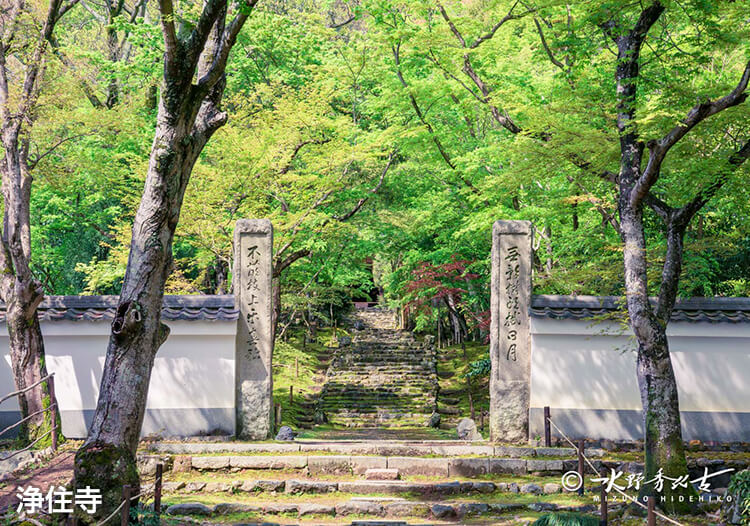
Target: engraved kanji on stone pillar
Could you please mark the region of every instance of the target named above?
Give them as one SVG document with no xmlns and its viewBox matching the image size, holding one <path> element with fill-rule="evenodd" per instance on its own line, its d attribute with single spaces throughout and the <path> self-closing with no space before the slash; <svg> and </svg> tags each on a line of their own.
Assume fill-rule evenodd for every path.
<svg viewBox="0 0 750 526">
<path fill-rule="evenodd" d="M 274 344 L 272 334 L 272 266 L 273 234 L 271 222 L 266 219 L 244 219 L 237 221 L 234 233 L 234 256 L 233 285 L 235 300 L 239 313 L 236 340 L 235 363 L 235 381 L 236 435 L 241 439 L 260 440 L 268 438 L 272 432 L 272 356 Z"/>
<path fill-rule="evenodd" d="M 490 355 L 492 368 L 490 383 L 490 440 L 505 442 L 523 442 L 528 440 L 531 349 L 529 312 L 531 301 L 532 244 L 533 232 L 531 223 L 527 221 L 498 221 L 493 224 L 492 239 Z"/>
</svg>

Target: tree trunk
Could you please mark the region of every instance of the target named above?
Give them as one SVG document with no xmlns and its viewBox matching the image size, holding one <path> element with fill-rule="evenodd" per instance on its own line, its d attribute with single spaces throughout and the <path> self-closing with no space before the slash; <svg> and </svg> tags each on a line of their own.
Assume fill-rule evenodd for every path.
<svg viewBox="0 0 750 526">
<path fill-rule="evenodd" d="M 667 339 L 664 329 L 655 327 L 655 340 L 649 349 L 641 349 L 638 354 L 637 367 L 639 386 L 644 414 L 645 434 L 645 477 L 647 481 L 653 479 L 661 468 L 665 477 L 678 478 L 688 473 L 682 435 L 677 386 L 669 353 Z M 672 490 L 671 483 L 665 483 L 662 492 L 658 495 L 667 499 L 660 505 L 670 513 L 687 512 L 692 507 L 689 502 L 690 495 L 697 496 L 691 485 L 685 489 Z M 655 494 L 652 483 L 643 489 L 642 495 Z"/>
<path fill-rule="evenodd" d="M 616 42 L 619 51 L 616 73 L 618 103 L 617 114 L 617 127 L 620 137 L 620 162 L 618 208 L 620 220 L 620 233 L 623 249 L 625 291 L 630 324 L 638 343 L 637 374 L 642 402 L 645 431 L 645 481 L 652 480 L 660 469 L 665 476 L 680 477 L 688 474 L 682 439 L 677 386 L 670 358 L 666 330 L 674 303 L 679 276 L 683 230 L 670 228 L 668 236 L 668 254 L 663 273 L 659 303 L 655 313 L 648 294 L 646 238 L 643 220 L 643 198 L 639 186 L 644 184 L 642 164 L 645 145 L 639 138 L 635 124 L 636 104 L 640 51 L 648 32 L 664 11 L 664 7 L 657 2 L 643 10 L 632 31 L 624 32 L 611 21 L 603 26 Z M 691 484 L 672 490 L 671 483 L 666 482 L 657 504 L 669 512 L 686 512 L 695 507 L 688 502 L 697 494 Z M 642 486 L 640 496 L 655 495 L 653 483 Z"/>
<path fill-rule="evenodd" d="M 204 5 L 200 20 L 187 38 L 177 36 L 170 2 L 160 3 L 165 44 L 164 77 L 153 144 L 142 199 L 134 220 L 129 258 L 118 306 L 113 321 L 97 406 L 87 440 L 77 453 L 75 461 L 75 487 L 91 486 L 101 489 L 103 504 L 93 516 L 77 510 L 78 517 L 85 523 L 100 519 L 110 513 L 120 504 L 123 484 L 140 487 L 135 456 L 144 415 L 151 373 L 156 353 L 169 334 L 169 328 L 161 322 L 161 307 L 165 283 L 172 266 L 172 244 L 186 187 L 195 161 L 212 134 L 226 122 L 226 115 L 219 109 L 225 85 L 224 70 L 229 51 L 249 12 L 240 13 L 225 29 L 226 1 L 208 0 Z"/>
<path fill-rule="evenodd" d="M 12 294 L 6 301 L 6 321 L 9 337 L 9 350 L 12 372 L 17 390 L 21 390 L 38 382 L 47 375 L 43 340 L 34 302 L 23 301 L 18 295 Z M 48 407 L 56 401 L 50 399 L 48 384 L 45 382 L 25 393 L 18 396 L 22 418 Z M 52 423 L 49 411 L 33 417 L 19 427 L 17 438 L 20 444 L 28 444 L 50 432 Z M 50 446 L 52 438 L 51 434 L 37 442 L 36 447 L 40 448 Z M 58 444 L 62 439 L 59 412 L 57 414 Z M 26 317 L 30 310 L 31 318 Z"/>
<path fill-rule="evenodd" d="M 19 42 L 14 30 L 19 24 L 18 17 L 27 14 L 22 1 L 17 0 L 11 8 L 9 1 L 4 4 L 4 29 L 0 39 L 0 138 L 2 142 L 3 154 L 0 170 L 3 198 L 3 221 L 0 248 L 0 296 L 5 303 L 11 366 L 17 389 L 24 389 L 47 375 L 42 334 L 37 316 L 37 308 L 43 299 L 42 286 L 31 273 L 30 206 L 32 178 L 29 172 L 30 135 L 36 116 L 36 103 L 43 75 L 44 55 L 48 41 L 52 39 L 55 25 L 62 15 L 76 3 L 71 1 L 61 10 L 61 0 L 51 0 L 40 33 L 30 30 L 28 41 Z M 47 382 L 17 397 L 23 418 L 56 402 L 50 399 Z M 23 442 L 41 437 L 51 430 L 51 421 L 48 412 L 33 417 L 19 429 L 19 438 Z M 21 70 L 11 70 L 7 63 L 12 54 L 28 52 L 24 60 L 18 59 L 22 66 Z M 21 88 L 14 98 L 9 86 L 16 81 Z M 51 440 L 51 434 L 36 444 L 45 447 Z M 58 439 L 63 438 L 58 424 Z"/>
<path fill-rule="evenodd" d="M 186 185 L 194 163 L 207 138 L 194 138 L 191 133 L 196 114 L 188 108 L 176 116 L 170 109 L 174 101 L 161 100 L 158 122 L 142 200 L 134 221 L 130 254 L 119 302 L 111 332 L 96 410 L 88 438 L 76 456 L 76 487 L 92 486 L 101 489 L 104 501 L 103 510 L 112 510 L 120 503 L 123 484 L 139 487 L 139 479 L 135 463 L 135 455 L 144 415 L 151 372 L 157 350 L 168 336 L 169 328 L 161 322 L 161 308 L 164 286 L 172 265 L 172 242 Z"/>
<path fill-rule="evenodd" d="M 32 178 L 25 168 L 25 156 L 18 137 L 19 129 L 6 122 L 2 134 L 5 152 L 1 169 L 4 204 L 4 216 L 0 256 L 3 272 L 0 282 L 0 295 L 5 303 L 11 366 L 17 390 L 21 390 L 35 383 L 47 375 L 42 335 L 36 309 L 43 299 L 42 286 L 33 276 L 30 269 L 31 250 L 30 241 L 30 201 Z M 49 406 L 56 401 L 50 400 L 47 383 L 18 396 L 22 418 Z M 18 440 L 20 444 L 28 444 L 51 430 L 51 420 L 48 412 L 33 417 L 19 428 Z M 51 434 L 37 443 L 37 447 L 45 447 L 51 443 Z M 58 425 L 58 440 L 63 438 Z"/>
</svg>

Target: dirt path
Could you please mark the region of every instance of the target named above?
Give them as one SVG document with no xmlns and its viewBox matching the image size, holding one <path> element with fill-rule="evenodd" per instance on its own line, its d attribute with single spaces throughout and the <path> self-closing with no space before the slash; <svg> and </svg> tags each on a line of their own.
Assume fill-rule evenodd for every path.
<svg viewBox="0 0 750 526">
<path fill-rule="evenodd" d="M 16 480 L 8 480 L 6 486 L 0 489 L 0 511 L 4 510 L 10 506 L 15 507 L 19 504 L 16 496 L 18 486 L 23 487 L 32 486 L 38 488 L 45 494 L 52 485 L 63 485 L 68 483 L 71 479 L 73 475 L 73 466 L 75 454 L 75 450 L 63 452 L 45 464 L 45 466 L 27 474 Z"/>
</svg>

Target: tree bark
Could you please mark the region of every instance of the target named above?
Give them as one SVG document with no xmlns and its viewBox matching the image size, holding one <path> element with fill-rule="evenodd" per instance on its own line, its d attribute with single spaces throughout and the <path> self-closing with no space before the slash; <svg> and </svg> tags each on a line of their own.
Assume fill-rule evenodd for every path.
<svg viewBox="0 0 750 526">
<path fill-rule="evenodd" d="M 14 98 L 10 84 L 14 78 L 5 63 L 15 36 L 14 30 L 24 9 L 23 2 L 18 0 L 3 14 L 3 27 L 11 28 L 3 34 L 0 43 L 0 137 L 4 151 L 0 171 L 4 204 L 3 221 L 0 248 L 0 296 L 5 303 L 11 367 L 17 389 L 22 390 L 47 376 L 43 340 L 36 309 L 43 299 L 42 285 L 31 273 L 30 206 L 32 180 L 28 155 L 30 150 L 29 135 L 36 116 L 36 103 L 43 76 L 44 59 L 47 43 L 52 37 L 55 25 L 60 18 L 75 2 L 62 6 L 61 0 L 51 0 L 41 31 L 27 44 L 31 54 L 25 58 L 23 74 L 18 79 L 17 108 L 10 107 Z M 51 443 L 51 415 L 47 412 L 33 417 L 20 426 L 18 438 L 24 444 L 40 439 L 36 447 L 45 447 Z M 50 398 L 47 382 L 18 396 L 22 419 L 57 402 Z M 63 440 L 58 415 L 58 441 Z"/>
<path fill-rule="evenodd" d="M 626 301 L 632 329 L 637 341 L 637 374 L 642 402 L 645 431 L 645 480 L 652 480 L 660 469 L 664 475 L 672 478 L 681 477 L 688 473 L 681 431 L 678 392 L 668 346 L 666 327 L 674 302 L 669 307 L 666 319 L 660 320 L 652 308 L 648 294 L 646 244 L 643 220 L 643 202 L 632 198 L 642 174 L 641 168 L 644 145 L 639 139 L 634 125 L 640 50 L 648 32 L 664 11 L 664 7 L 658 2 L 643 11 L 632 30 L 624 34 L 612 25 L 603 28 L 612 35 L 618 47 L 618 62 L 616 72 L 618 103 L 617 126 L 620 136 L 621 157 L 620 162 L 618 208 L 620 219 L 620 232 L 623 248 Z M 696 492 L 689 483 L 686 488 L 671 489 L 671 484 L 666 483 L 660 496 L 666 497 L 665 501 L 659 500 L 659 504 L 668 512 L 685 512 L 694 507 L 688 502 Z M 641 489 L 641 496 L 656 495 L 652 482 Z M 668 279 L 675 290 L 679 272 L 674 275 L 662 277 Z"/>
<path fill-rule="evenodd" d="M 135 456 L 144 415 L 151 372 L 157 351 L 169 334 L 169 328 L 161 322 L 161 308 L 164 286 L 172 265 L 172 244 L 186 187 L 195 161 L 212 134 L 226 122 L 226 115 L 219 109 L 225 85 L 224 72 L 229 52 L 254 3 L 247 3 L 242 11 L 225 28 L 226 0 L 208 0 L 193 31 L 185 37 L 178 37 L 175 31 L 171 0 L 161 0 L 162 27 L 165 41 L 164 74 L 155 133 L 143 195 L 134 221 L 129 258 L 118 306 L 112 326 L 96 410 L 88 437 L 75 458 L 75 487 L 93 486 L 101 489 L 103 504 L 94 516 L 77 511 L 80 521 L 89 522 L 105 517 L 120 504 L 123 484 L 140 487 Z"/>
</svg>

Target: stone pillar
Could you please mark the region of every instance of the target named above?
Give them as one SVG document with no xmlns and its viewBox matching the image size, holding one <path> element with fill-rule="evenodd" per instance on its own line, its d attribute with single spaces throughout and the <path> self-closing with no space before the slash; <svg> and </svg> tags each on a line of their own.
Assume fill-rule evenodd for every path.
<svg viewBox="0 0 750 526">
<path fill-rule="evenodd" d="M 271 222 L 266 219 L 244 219 L 237 221 L 234 233 L 234 254 L 233 287 L 236 305 L 239 311 L 236 340 L 235 363 L 235 386 L 236 434 L 239 438 L 253 440 L 267 439 L 272 433 L 273 404 L 272 393 L 272 356 L 274 344 L 272 334 L 272 264 L 273 234 Z"/>
<path fill-rule="evenodd" d="M 528 441 L 531 349 L 529 312 L 531 304 L 532 245 L 533 229 L 529 221 L 496 221 L 493 226 L 492 239 L 490 355 L 492 365 L 490 384 L 490 436 L 492 441 L 503 442 L 523 442 Z"/>
</svg>

